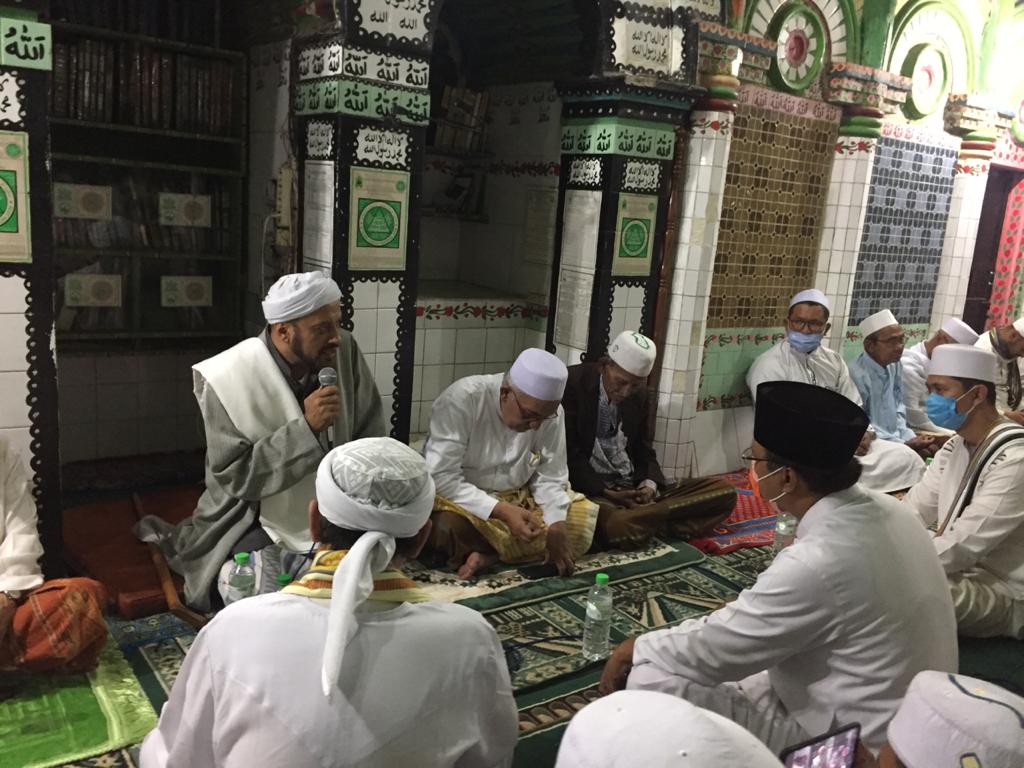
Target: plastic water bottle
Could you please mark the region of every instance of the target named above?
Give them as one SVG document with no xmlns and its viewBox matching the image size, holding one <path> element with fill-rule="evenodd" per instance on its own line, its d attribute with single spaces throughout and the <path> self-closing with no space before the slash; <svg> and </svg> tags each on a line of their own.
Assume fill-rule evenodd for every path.
<svg viewBox="0 0 1024 768">
<path fill-rule="evenodd" d="M 276 577 L 276 581 L 277 587 L 279 591 L 289 585 L 293 580 L 291 575 L 286 572 L 281 572 Z"/>
<path fill-rule="evenodd" d="M 225 599 L 225 606 L 232 603 L 255 594 L 255 572 L 249 561 L 249 553 L 241 552 L 234 555 L 235 564 L 228 577 L 228 587 Z"/>
<path fill-rule="evenodd" d="M 608 575 L 604 573 L 597 573 L 595 583 L 588 593 L 586 604 L 586 615 L 583 635 L 582 654 L 587 660 L 594 661 L 607 657 L 609 650 L 609 638 L 613 598 Z"/>
<path fill-rule="evenodd" d="M 775 552 L 777 553 L 792 544 L 796 537 L 797 527 L 799 521 L 792 515 L 786 512 L 779 510 L 777 514 L 773 546 Z"/>
</svg>

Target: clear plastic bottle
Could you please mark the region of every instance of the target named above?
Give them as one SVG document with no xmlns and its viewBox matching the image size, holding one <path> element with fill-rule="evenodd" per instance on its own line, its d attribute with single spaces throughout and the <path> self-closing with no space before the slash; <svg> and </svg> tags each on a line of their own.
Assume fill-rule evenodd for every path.
<svg viewBox="0 0 1024 768">
<path fill-rule="evenodd" d="M 276 577 L 276 583 L 279 591 L 289 585 L 293 580 L 291 574 L 285 572 L 281 572 Z"/>
<path fill-rule="evenodd" d="M 607 657 L 609 650 L 609 638 L 612 613 L 613 598 L 608 575 L 604 573 L 597 573 L 595 580 L 595 584 L 588 593 L 586 604 L 586 615 L 583 635 L 582 654 L 588 660 L 594 661 Z"/>
<path fill-rule="evenodd" d="M 792 544 L 796 537 L 798 523 L 798 519 L 786 512 L 779 510 L 777 514 L 773 546 L 775 552 L 777 553 Z"/>
<path fill-rule="evenodd" d="M 224 605 L 228 605 L 241 599 L 255 595 L 255 572 L 249 561 L 250 557 L 248 552 L 241 552 L 234 555 L 235 564 L 228 577 L 228 587 Z"/>
</svg>

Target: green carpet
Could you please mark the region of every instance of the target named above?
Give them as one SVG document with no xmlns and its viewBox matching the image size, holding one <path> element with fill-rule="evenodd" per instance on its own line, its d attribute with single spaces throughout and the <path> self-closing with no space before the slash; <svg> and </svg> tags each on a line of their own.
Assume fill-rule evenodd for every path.
<svg viewBox="0 0 1024 768">
<path fill-rule="evenodd" d="M 103 650 L 97 671 L 87 674 L 60 676 L 29 675 L 19 678 L 18 696 L 0 702 L 0 765 L 27 768 L 58 765 L 138 742 L 155 725 L 157 717 L 132 670 L 112 638 Z"/>
</svg>

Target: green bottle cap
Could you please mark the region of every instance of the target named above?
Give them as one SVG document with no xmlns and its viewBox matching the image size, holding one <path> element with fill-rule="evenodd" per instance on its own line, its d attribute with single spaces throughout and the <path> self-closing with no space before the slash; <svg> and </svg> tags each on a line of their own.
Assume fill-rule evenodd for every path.
<svg viewBox="0 0 1024 768">
<path fill-rule="evenodd" d="M 250 558 L 249 553 L 245 552 L 239 552 L 234 555 L 234 560 L 236 564 L 240 565 L 244 565 L 248 564 Z"/>
<path fill-rule="evenodd" d="M 284 572 L 278 574 L 276 578 L 277 584 L 281 587 L 287 586 L 292 580 L 291 574 Z"/>
<path fill-rule="evenodd" d="M 595 583 L 602 586 L 607 584 L 609 581 L 609 576 L 604 573 L 598 573 L 595 579 Z"/>
</svg>

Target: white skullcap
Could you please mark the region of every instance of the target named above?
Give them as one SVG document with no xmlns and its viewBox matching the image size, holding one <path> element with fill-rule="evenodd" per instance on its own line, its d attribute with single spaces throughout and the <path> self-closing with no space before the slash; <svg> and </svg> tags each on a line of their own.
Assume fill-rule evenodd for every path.
<svg viewBox="0 0 1024 768">
<path fill-rule="evenodd" d="M 608 348 L 608 357 L 627 372 L 640 377 L 646 377 L 650 374 L 655 362 L 657 351 L 655 344 L 651 339 L 637 332 L 627 330 L 619 334 Z"/>
<path fill-rule="evenodd" d="M 659 692 L 639 690 L 623 690 L 597 700 L 580 710 L 571 720 L 561 742 L 555 768 L 710 768 L 714 766 L 741 766 L 745 768 L 779 768 L 782 764 L 765 745 L 739 725 L 717 714 L 700 708 L 678 697 Z"/>
<path fill-rule="evenodd" d="M 795 295 L 790 302 L 789 307 L 790 308 L 799 303 L 815 303 L 824 306 L 829 313 L 831 313 L 831 303 L 824 293 L 816 289 L 809 289 L 800 292 Z"/>
<path fill-rule="evenodd" d="M 563 395 L 568 374 L 565 364 L 552 354 L 537 348 L 528 348 L 519 354 L 508 374 L 509 381 L 519 392 L 539 400 L 551 402 L 560 401 Z"/>
<path fill-rule="evenodd" d="M 928 375 L 947 376 L 972 379 L 993 383 L 997 380 L 998 361 L 992 352 L 975 347 L 962 344 L 945 344 L 935 348 L 927 371 Z"/>
<path fill-rule="evenodd" d="M 284 275 L 272 285 L 262 303 L 262 307 L 267 323 L 271 324 L 291 321 L 308 315 L 324 306 L 340 302 L 341 292 L 336 282 L 319 271 Z"/>
<path fill-rule="evenodd" d="M 871 315 L 863 320 L 859 327 L 864 339 L 871 335 L 886 327 L 899 324 L 893 313 L 889 310 L 885 309 Z"/>
<path fill-rule="evenodd" d="M 1022 335 L 1024 335 L 1024 318 L 1019 318 L 1018 320 L 1014 321 L 1012 325 L 1016 331 Z"/>
<path fill-rule="evenodd" d="M 387 568 L 395 552 L 395 539 L 413 536 L 421 530 L 429 518 L 434 502 L 435 486 L 422 456 L 406 445 L 390 438 L 367 438 L 347 443 L 330 451 L 319 464 L 316 479 L 316 494 L 320 514 L 331 523 L 346 529 L 364 532 L 341 561 L 333 577 L 331 602 L 322 672 L 323 695 L 331 698 L 340 674 L 343 656 L 358 627 L 354 613 L 373 591 L 373 576 Z"/>
<path fill-rule="evenodd" d="M 981 768 L 1021 768 L 1024 764 L 1024 699 L 1000 687 L 972 677 L 934 671 L 924 671 L 917 674 L 909 686 L 906 696 L 888 727 L 888 741 L 899 759 L 908 768 L 976 767 Z"/>
<path fill-rule="evenodd" d="M 957 343 L 970 345 L 974 345 L 979 340 L 979 335 L 971 328 L 959 318 L 951 317 L 942 324 L 941 329 Z"/>
</svg>

